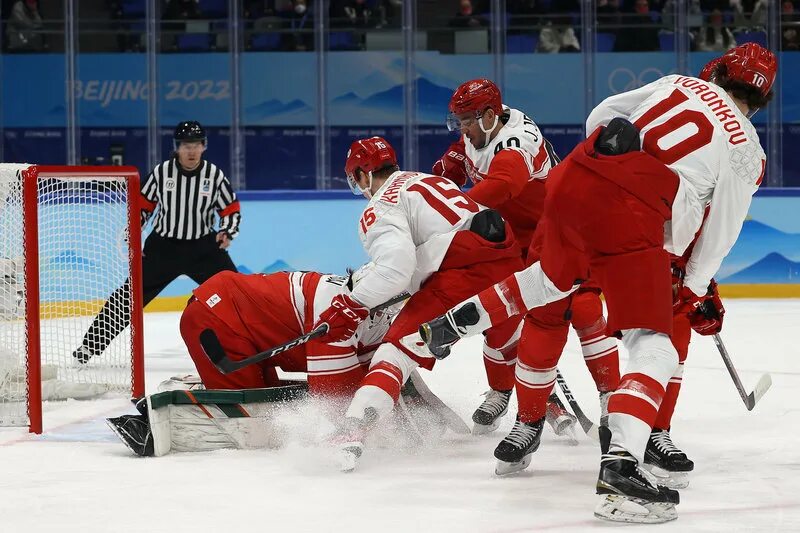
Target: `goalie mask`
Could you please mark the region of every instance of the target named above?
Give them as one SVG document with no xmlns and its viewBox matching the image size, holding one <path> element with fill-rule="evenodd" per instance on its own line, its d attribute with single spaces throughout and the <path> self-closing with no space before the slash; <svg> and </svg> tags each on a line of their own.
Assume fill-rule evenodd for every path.
<svg viewBox="0 0 800 533">
<path fill-rule="evenodd" d="M 388 167 L 397 166 L 397 157 L 394 149 L 384 138 L 376 136 L 370 138 L 358 140 L 353 143 L 348 151 L 345 167 L 345 171 L 350 188 L 354 195 L 362 195 L 371 199 L 371 189 L 373 173 Z M 363 189 L 358 182 L 358 171 L 364 172 L 368 177 L 367 185 Z"/>
</svg>

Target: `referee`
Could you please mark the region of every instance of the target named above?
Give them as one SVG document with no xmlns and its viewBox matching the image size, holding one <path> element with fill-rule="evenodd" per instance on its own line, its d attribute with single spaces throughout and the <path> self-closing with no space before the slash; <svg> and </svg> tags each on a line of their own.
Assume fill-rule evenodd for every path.
<svg viewBox="0 0 800 533">
<path fill-rule="evenodd" d="M 237 271 L 226 249 L 237 235 L 241 219 L 239 203 L 228 179 L 217 166 L 202 157 L 208 143 L 205 129 L 196 120 L 179 123 L 174 132 L 174 152 L 172 158 L 155 167 L 142 186 L 142 226 L 155 213 L 154 229 L 146 239 L 142 255 L 143 306 L 147 305 L 170 283 L 180 275 L 188 275 L 196 284 L 201 284 L 220 271 Z M 86 363 L 93 357 L 100 355 L 112 341 L 130 322 L 129 310 L 123 303 L 130 293 L 130 279 L 112 294 L 92 323 L 80 346 L 73 354 L 78 363 Z M 114 320 L 113 309 L 124 309 L 123 320 Z M 219 228 L 214 230 L 215 212 L 219 217 Z"/>
</svg>

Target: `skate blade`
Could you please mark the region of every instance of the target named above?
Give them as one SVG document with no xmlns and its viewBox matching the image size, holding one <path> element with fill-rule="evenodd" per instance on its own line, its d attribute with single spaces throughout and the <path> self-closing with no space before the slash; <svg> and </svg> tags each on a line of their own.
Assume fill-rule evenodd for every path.
<svg viewBox="0 0 800 533">
<path fill-rule="evenodd" d="M 345 445 L 339 449 L 339 467 L 341 472 L 348 473 L 353 472 L 356 468 L 359 459 L 363 451 L 363 445 L 359 444 Z"/>
<path fill-rule="evenodd" d="M 677 519 L 677 511 L 674 504 L 661 502 L 649 502 L 636 498 L 630 498 L 623 495 L 602 495 L 594 511 L 596 517 L 607 521 L 630 523 L 645 523 L 649 524 L 662 523 Z"/>
<path fill-rule="evenodd" d="M 500 422 L 500 416 L 494 423 L 486 425 L 475 423 L 473 424 L 472 433 L 474 435 L 486 435 L 493 432 L 499 428 Z"/>
<path fill-rule="evenodd" d="M 688 487 L 689 483 L 689 472 L 671 472 L 651 464 L 644 464 L 642 468 L 644 470 L 652 476 L 651 480 L 654 484 L 663 486 L 672 489 L 682 489 Z"/>
<path fill-rule="evenodd" d="M 495 474 L 500 477 L 506 476 L 520 472 L 526 469 L 532 463 L 532 454 L 529 454 L 524 457 L 522 461 L 516 462 L 507 462 L 499 460 L 497 461 L 495 469 Z"/>
</svg>

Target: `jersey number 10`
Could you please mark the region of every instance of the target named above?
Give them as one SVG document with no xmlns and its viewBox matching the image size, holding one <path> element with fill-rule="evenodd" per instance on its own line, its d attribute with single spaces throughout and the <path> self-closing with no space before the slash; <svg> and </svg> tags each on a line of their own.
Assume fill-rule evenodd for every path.
<svg viewBox="0 0 800 533">
<path fill-rule="evenodd" d="M 684 109 L 668 119 L 663 123 L 648 130 L 643 137 L 643 151 L 655 157 L 665 164 L 669 165 L 710 143 L 714 132 L 713 126 L 705 115 L 700 111 L 689 109 Z M 675 89 L 669 97 L 655 105 L 647 111 L 635 122 L 635 126 L 641 130 L 649 124 L 669 111 L 689 99 L 680 89 Z M 692 123 L 696 128 L 695 132 L 666 149 L 662 149 L 657 143 L 666 136 Z"/>
</svg>

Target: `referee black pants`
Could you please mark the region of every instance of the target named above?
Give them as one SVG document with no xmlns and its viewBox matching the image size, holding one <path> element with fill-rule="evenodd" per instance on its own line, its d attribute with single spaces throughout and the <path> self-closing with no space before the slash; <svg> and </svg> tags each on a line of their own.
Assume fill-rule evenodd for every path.
<svg viewBox="0 0 800 533">
<path fill-rule="evenodd" d="M 227 251 L 220 249 L 216 239 L 216 234 L 210 234 L 195 240 L 170 239 L 153 233 L 145 241 L 142 263 L 143 307 L 153 300 L 164 288 L 181 275 L 186 275 L 199 285 L 217 273 L 223 271 L 237 271 Z M 130 323 L 130 306 L 124 303 L 130 298 L 131 288 L 129 278 L 123 285 L 112 293 L 95 319 L 83 339 L 82 346 L 92 357 L 102 353 L 116 336 Z"/>
</svg>

